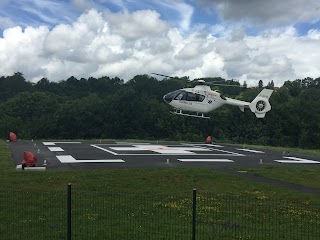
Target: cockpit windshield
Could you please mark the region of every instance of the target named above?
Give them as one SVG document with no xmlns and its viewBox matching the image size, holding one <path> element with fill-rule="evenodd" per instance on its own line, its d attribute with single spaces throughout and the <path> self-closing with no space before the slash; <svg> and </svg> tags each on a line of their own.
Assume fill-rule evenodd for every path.
<svg viewBox="0 0 320 240">
<path fill-rule="evenodd" d="M 172 92 L 171 92 L 165 95 L 163 98 L 165 102 L 169 103 L 183 90 L 177 90 Z"/>
</svg>

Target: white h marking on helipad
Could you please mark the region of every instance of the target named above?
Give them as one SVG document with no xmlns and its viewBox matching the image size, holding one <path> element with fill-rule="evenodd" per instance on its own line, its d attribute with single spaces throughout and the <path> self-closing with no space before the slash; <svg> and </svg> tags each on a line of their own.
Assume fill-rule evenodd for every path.
<svg viewBox="0 0 320 240">
<path fill-rule="evenodd" d="M 183 147 L 171 147 L 160 145 L 133 145 L 133 147 L 110 147 L 110 149 L 117 151 L 152 151 L 157 153 L 166 154 L 195 154 L 194 152 L 190 152 L 190 150 L 197 151 L 208 151 L 201 148 Z"/>
<path fill-rule="evenodd" d="M 238 153 L 216 149 L 209 148 L 196 146 L 189 144 L 185 144 L 181 146 L 177 146 L 153 145 L 140 145 L 138 144 L 130 146 L 118 146 L 114 147 L 114 144 L 96 144 L 98 145 L 91 144 L 91 146 L 114 155 L 123 155 L 130 156 L 134 155 L 147 156 L 147 155 L 152 156 L 161 154 L 162 155 L 200 155 L 211 156 L 215 155 L 224 156 L 245 156 L 245 155 Z M 130 151 L 134 152 L 145 151 L 152 151 L 155 153 L 122 153 L 125 151 Z M 101 146 L 107 146 L 105 148 Z M 213 153 L 218 152 L 220 153 Z"/>
</svg>

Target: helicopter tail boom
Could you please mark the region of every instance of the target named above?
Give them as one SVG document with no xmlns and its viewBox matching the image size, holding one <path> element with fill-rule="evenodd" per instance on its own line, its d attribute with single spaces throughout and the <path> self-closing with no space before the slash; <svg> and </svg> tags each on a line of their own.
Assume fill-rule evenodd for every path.
<svg viewBox="0 0 320 240">
<path fill-rule="evenodd" d="M 269 99 L 271 95 L 273 92 L 273 90 L 269 89 L 263 89 L 257 96 L 249 105 L 250 110 L 255 114 L 257 118 L 264 118 L 266 113 L 271 110 L 271 106 L 269 102 Z"/>
</svg>

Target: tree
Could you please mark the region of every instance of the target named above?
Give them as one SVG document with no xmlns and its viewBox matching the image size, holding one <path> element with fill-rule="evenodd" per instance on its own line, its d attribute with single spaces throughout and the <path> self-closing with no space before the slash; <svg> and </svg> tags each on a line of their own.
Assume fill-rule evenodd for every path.
<svg viewBox="0 0 320 240">
<path fill-rule="evenodd" d="M 285 87 L 287 87 L 291 96 L 296 97 L 299 95 L 302 90 L 301 84 L 301 80 L 296 80 L 292 82 L 288 81 L 287 80 L 284 84 Z"/>
<path fill-rule="evenodd" d="M 14 75 L 6 77 L 1 77 L 0 80 L 0 100 L 4 100 L 8 99 L 18 93 L 31 90 L 32 86 L 30 82 L 26 82 L 25 78 L 24 78 L 22 73 L 18 72 L 17 71 Z"/>
<path fill-rule="evenodd" d="M 247 84 L 245 80 L 242 87 L 244 88 L 242 88 L 244 92 L 247 88 Z"/>
<path fill-rule="evenodd" d="M 271 82 L 268 83 L 267 86 L 268 89 L 274 89 L 274 83 L 272 79 Z"/>
<path fill-rule="evenodd" d="M 185 87 L 186 79 L 173 78 L 160 81 L 147 75 L 139 75 L 125 83 L 121 79 L 105 77 L 84 79 L 78 80 L 74 77 L 58 82 L 51 82 L 44 77 L 34 86 L 25 81 L 22 74 L 17 73 L 13 76 L 7 77 L 0 77 L 0 93 L 11 93 L 5 97 L 1 94 L 0 111 L 0 135 L 6 138 L 9 131 L 14 131 L 22 138 L 129 138 L 162 139 L 188 141 L 203 141 L 208 134 L 223 142 L 266 144 L 277 146 L 286 146 L 316 148 L 320 148 L 320 107 L 320 97 L 319 78 L 314 79 L 308 78 L 302 80 L 286 81 L 283 86 L 277 89 L 269 99 L 273 110 L 263 119 L 257 119 L 248 108 L 243 112 L 233 106 L 225 106 L 209 113 L 210 120 L 177 116 L 170 113 L 171 107 L 164 103 L 162 99 L 164 94 Z M 241 93 L 231 91 L 227 94 L 234 94 L 236 99 L 251 102 L 262 89 L 256 88 L 242 89 Z M 272 87 L 274 81 L 270 81 L 266 87 Z M 234 86 L 239 84 L 233 80 Z"/>
<path fill-rule="evenodd" d="M 2 109 L 5 116 L 8 122 L 6 125 L 7 131 L 11 129 L 16 129 L 16 130 L 22 138 L 44 138 L 54 136 L 56 128 L 54 121 L 54 116 L 55 112 L 58 107 L 58 103 L 57 96 L 49 94 L 38 92 L 30 93 L 32 92 L 23 92 L 16 95 L 3 104 Z M 21 134 L 22 131 L 25 134 Z"/>
</svg>

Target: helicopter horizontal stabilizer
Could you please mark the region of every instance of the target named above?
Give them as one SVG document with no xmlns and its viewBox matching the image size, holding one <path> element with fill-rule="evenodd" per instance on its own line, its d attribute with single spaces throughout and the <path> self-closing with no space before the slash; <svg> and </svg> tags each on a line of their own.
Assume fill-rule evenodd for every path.
<svg viewBox="0 0 320 240">
<path fill-rule="evenodd" d="M 250 110 L 255 114 L 257 118 L 264 118 L 266 113 L 271 110 L 271 106 L 269 102 L 269 99 L 271 95 L 273 92 L 273 90 L 269 89 L 263 89 L 257 96 L 249 105 Z"/>
</svg>

